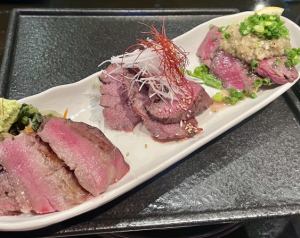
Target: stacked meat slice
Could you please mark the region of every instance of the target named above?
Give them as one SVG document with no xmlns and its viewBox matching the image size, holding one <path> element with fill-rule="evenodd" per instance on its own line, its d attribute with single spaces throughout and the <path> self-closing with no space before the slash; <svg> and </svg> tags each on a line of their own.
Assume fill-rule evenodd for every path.
<svg viewBox="0 0 300 238">
<path fill-rule="evenodd" d="M 167 99 L 163 100 L 158 97 L 150 97 L 150 89 L 135 82 L 130 79 L 130 72 L 118 65 L 110 65 L 107 69 L 101 72 L 100 79 L 103 84 L 100 89 L 101 94 L 100 103 L 104 108 L 103 113 L 106 125 L 112 129 L 128 131 L 132 131 L 138 122 L 142 122 L 155 140 L 164 142 L 168 141 L 184 139 L 193 136 L 201 131 L 197 126 L 197 122 L 194 118 L 210 106 L 212 102 L 211 98 L 200 85 L 189 81 L 185 82 L 192 91 L 192 95 L 191 102 L 187 108 L 183 108 L 180 104 L 178 100 L 171 101 Z"/>
<path fill-rule="evenodd" d="M 232 87 L 240 90 L 244 90 L 250 89 L 254 81 L 258 76 L 250 72 L 249 66 L 239 59 L 234 57 L 228 53 L 223 51 L 220 49 L 221 33 L 218 27 L 213 26 L 208 32 L 204 39 L 201 43 L 197 51 L 197 55 L 201 60 L 205 64 L 210 68 L 211 72 L 217 76 L 222 81 L 225 88 L 229 88 Z M 269 78 L 276 84 L 284 84 L 288 82 L 292 82 L 298 78 L 298 71 L 293 67 L 289 68 L 285 66 L 286 57 L 272 57 L 261 61 L 256 69 L 256 73 L 260 76 Z"/>
<path fill-rule="evenodd" d="M 86 124 L 53 117 L 45 120 L 40 131 L 37 133 L 26 134 L 22 133 L 17 136 L 7 138 L 0 143 L 0 163 L 2 167 L 0 174 L 0 214 L 4 214 L 27 213 L 32 212 L 40 214 L 64 210 L 82 202 L 91 197 L 90 193 L 95 196 L 105 191 L 109 185 L 117 181 L 127 173 L 129 168 L 120 152 L 104 135 L 101 131 Z"/>
<path fill-rule="evenodd" d="M 101 80 L 103 84 L 100 90 L 101 94 L 100 105 L 104 107 L 103 113 L 105 118 L 110 118 L 106 122 L 109 127 L 116 130 L 132 131 L 137 124 L 141 121 L 140 117 L 133 111 L 130 105 L 128 95 L 128 89 L 123 80 L 125 76 L 130 76 L 129 72 L 125 70 L 120 69 L 117 65 L 110 65 L 106 70 L 101 76 Z"/>
</svg>

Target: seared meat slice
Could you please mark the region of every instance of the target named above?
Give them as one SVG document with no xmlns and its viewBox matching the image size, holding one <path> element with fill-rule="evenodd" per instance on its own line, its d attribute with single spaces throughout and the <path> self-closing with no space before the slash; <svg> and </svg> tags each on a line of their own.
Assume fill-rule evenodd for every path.
<svg viewBox="0 0 300 238">
<path fill-rule="evenodd" d="M 84 123 L 72 122 L 71 124 L 70 122 L 70 127 L 75 130 L 86 138 L 93 142 L 97 145 L 99 149 L 103 150 L 103 155 L 102 159 L 106 160 L 110 159 L 115 169 L 115 178 L 113 182 L 117 182 L 119 180 L 129 171 L 129 167 L 127 163 L 125 162 L 123 157 L 121 153 L 118 148 L 113 145 L 100 130 L 96 128 Z M 113 157 L 110 157 L 110 156 L 112 152 Z M 107 153 L 109 154 L 104 154 Z"/>
<path fill-rule="evenodd" d="M 298 75 L 298 73 L 295 67 L 293 67 L 289 68 L 285 66 L 285 63 L 287 59 L 286 57 L 272 57 L 274 58 L 265 59 L 261 61 L 256 69 L 256 71 L 260 76 L 269 78 L 276 84 L 284 84 L 290 82 L 292 82 L 297 79 Z"/>
<path fill-rule="evenodd" d="M 179 140 L 191 137 L 203 130 L 197 127 L 197 121 L 193 118 L 188 120 L 175 123 L 164 124 L 149 117 L 145 107 L 151 103 L 146 91 L 145 90 L 139 91 L 137 88 L 133 89 L 130 98 L 133 108 L 141 117 L 145 126 L 150 133 L 153 138 L 154 139 L 161 142 L 165 142 L 170 141 Z"/>
<path fill-rule="evenodd" d="M 0 162 L 8 173 L 9 179 L 15 190 L 16 194 L 16 198 L 20 206 L 21 212 L 28 212 L 32 211 L 40 214 L 64 210 L 87 199 L 87 194 L 78 184 L 73 174 L 64 167 L 64 163 L 58 159 L 51 149 L 38 138 L 35 133 L 29 135 L 22 133 L 15 137 L 6 139 L 0 143 Z"/>
<path fill-rule="evenodd" d="M 9 215 L 16 214 L 21 212 L 20 207 L 16 199 L 16 195 L 15 190 L 9 181 L 8 174 L 6 171 L 2 170 L 0 173 L 0 215 Z"/>
<path fill-rule="evenodd" d="M 127 131 L 132 131 L 137 124 L 141 121 L 141 118 L 133 111 L 129 102 L 128 95 L 128 88 L 124 84 L 124 80 L 124 75 L 129 74 L 125 69 L 121 69 L 115 65 L 111 65 L 107 67 L 107 69 L 100 74 L 100 79 L 103 84 L 100 88 L 101 97 L 100 98 L 100 105 L 104 107 L 103 112 L 105 123 L 111 129 Z"/>
<path fill-rule="evenodd" d="M 105 136 L 99 129 L 80 122 L 74 122 L 70 120 L 66 120 L 61 118 L 49 118 L 43 121 L 42 129 L 38 133 L 42 140 L 48 143 L 53 150 L 74 172 L 81 186 L 95 196 L 105 191 L 109 185 L 117 181 L 121 178 L 128 172 L 129 168 L 121 153 Z"/>
<path fill-rule="evenodd" d="M 221 32 L 220 32 L 218 27 L 214 26 L 208 31 L 208 32 L 204 39 L 200 45 L 197 51 L 197 55 L 202 61 L 205 64 L 209 67 L 210 67 L 212 58 L 213 58 L 220 45 L 221 36 Z"/>
<path fill-rule="evenodd" d="M 100 90 L 101 94 L 100 104 L 104 107 L 103 112 L 106 124 L 112 129 L 125 130 L 132 130 L 138 122 L 142 120 L 145 126 L 149 131 L 156 141 L 169 141 L 182 139 L 190 137 L 201 131 L 197 126 L 197 121 L 193 118 L 209 107 L 212 103 L 211 98 L 200 85 L 190 81 L 186 81 L 186 87 L 192 91 L 191 102 L 188 106 L 183 107 L 179 102 L 181 100 L 171 102 L 167 100 L 154 100 L 148 96 L 152 91 L 145 85 L 141 91 L 139 89 L 140 86 L 137 82 L 133 84 L 125 76 L 132 76 L 128 70 L 123 69 L 116 65 L 110 65 L 99 78 L 104 83 Z"/>
<path fill-rule="evenodd" d="M 182 121 L 182 123 L 163 124 L 148 118 L 143 118 L 144 120 L 144 124 L 147 129 L 151 134 L 154 139 L 161 142 L 166 142 L 170 141 L 179 140 L 192 137 L 196 134 L 201 133 L 202 129 L 197 127 L 197 121 L 193 118 L 186 121 Z"/>
<path fill-rule="evenodd" d="M 164 101 L 160 100 L 156 103 L 155 101 L 145 105 L 147 112 L 151 118 L 163 124 L 178 123 L 178 122 L 188 120 L 198 115 L 205 110 L 212 104 L 212 100 L 206 92 L 202 87 L 202 86 L 196 83 L 189 81 L 187 81 L 188 86 L 192 89 L 192 97 L 191 102 L 189 107 L 184 109 L 182 107 L 178 101 L 173 101 L 172 103 L 169 101 Z"/>
<path fill-rule="evenodd" d="M 251 88 L 253 83 L 253 79 L 248 73 L 248 68 L 238 59 L 223 51 L 218 51 L 212 60 L 211 67 L 210 69 L 212 73 L 216 75 L 222 82 L 224 87 L 227 88 L 235 88 L 240 90 L 249 89 Z"/>
</svg>

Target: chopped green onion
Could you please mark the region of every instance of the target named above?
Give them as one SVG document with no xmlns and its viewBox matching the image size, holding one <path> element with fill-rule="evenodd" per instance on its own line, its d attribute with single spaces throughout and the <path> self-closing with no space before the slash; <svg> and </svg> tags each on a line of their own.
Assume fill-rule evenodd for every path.
<svg viewBox="0 0 300 238">
<path fill-rule="evenodd" d="M 229 88 L 228 90 L 230 95 L 230 97 L 232 97 L 236 98 L 240 100 L 242 100 L 245 96 L 243 92 L 233 88 Z"/>
<path fill-rule="evenodd" d="M 230 105 L 234 105 L 241 101 L 247 97 L 251 98 L 253 99 L 257 97 L 256 92 L 250 91 L 244 91 L 246 90 L 240 91 L 239 90 L 232 88 L 230 88 L 225 91 L 224 90 L 216 93 L 212 98 L 214 102 L 221 103 L 229 104 Z"/>
<path fill-rule="evenodd" d="M 292 67 L 300 63 L 300 48 L 294 48 L 286 50 L 287 62 L 286 60 L 285 64 L 287 67 Z"/>
<path fill-rule="evenodd" d="M 250 16 L 245 20 L 241 22 L 239 30 L 242 36 L 243 35 L 244 36 L 249 34 L 253 34 L 261 38 L 266 39 L 277 39 L 281 37 L 287 37 L 289 33 L 288 30 L 284 24 L 284 20 L 283 22 L 278 15 L 271 15 L 265 14 L 257 15 L 259 14 L 255 14 Z"/>
<path fill-rule="evenodd" d="M 253 99 L 257 97 L 257 94 L 254 92 L 247 92 L 246 96 L 249 97 Z"/>
<path fill-rule="evenodd" d="M 220 103 L 222 103 L 222 102 L 226 104 L 234 105 L 238 102 L 244 99 L 246 95 L 244 91 L 240 91 L 236 89 L 232 88 L 229 88 L 222 92 L 223 91 L 218 92 L 212 97 L 213 101 Z"/>
<path fill-rule="evenodd" d="M 259 62 L 255 60 L 252 60 L 250 64 L 250 65 L 253 70 L 257 68 L 259 64 Z"/>
<path fill-rule="evenodd" d="M 227 33 L 228 26 L 222 26 L 224 27 L 220 27 L 219 30 L 221 32 L 224 39 L 228 39 L 232 36 L 231 35 L 228 31 Z"/>
<path fill-rule="evenodd" d="M 225 39 L 229 39 L 231 36 L 231 34 L 227 32 L 223 32 L 225 33 L 223 35 Z"/>
<path fill-rule="evenodd" d="M 270 86 L 272 85 L 272 81 L 268 78 L 259 78 L 255 80 L 253 84 L 254 87 L 256 92 L 263 86 Z"/>
<path fill-rule="evenodd" d="M 225 97 L 224 99 L 224 103 L 232 105 L 234 105 L 239 101 L 241 101 L 237 98 L 233 97 Z"/>
<path fill-rule="evenodd" d="M 212 97 L 213 101 L 220 103 L 224 101 L 224 94 L 223 96 L 222 92 L 218 92 Z"/>
</svg>

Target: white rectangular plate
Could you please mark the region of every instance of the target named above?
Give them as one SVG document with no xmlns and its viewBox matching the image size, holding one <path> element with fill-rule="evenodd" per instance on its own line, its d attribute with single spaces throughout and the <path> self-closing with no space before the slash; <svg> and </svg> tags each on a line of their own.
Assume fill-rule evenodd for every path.
<svg viewBox="0 0 300 238">
<path fill-rule="evenodd" d="M 142 125 L 138 125 L 135 129 L 133 133 L 128 133 L 110 130 L 104 124 L 102 113 L 102 109 L 99 105 L 99 87 L 98 72 L 78 82 L 72 84 L 55 87 L 39 94 L 22 99 L 21 102 L 29 103 L 37 107 L 42 111 L 47 110 L 53 110 L 62 113 L 68 108 L 70 118 L 76 121 L 82 121 L 86 123 L 100 128 L 107 137 L 120 149 L 131 168 L 129 173 L 120 181 L 112 186 L 103 194 L 93 199 L 65 211 L 42 215 L 0 216 L 0 230 L 13 231 L 31 230 L 40 228 L 65 220 L 96 208 L 108 202 L 133 188 L 172 165 L 211 140 L 224 132 L 259 110 L 271 102 L 291 87 L 293 84 L 289 83 L 272 89 L 260 92 L 256 99 L 246 99 L 234 106 L 227 107 L 220 111 L 215 113 L 208 110 L 196 118 L 199 124 L 204 130 L 202 134 L 198 135 L 193 138 L 176 142 L 162 143 L 154 142 Z M 254 12 L 244 12 L 238 14 L 216 18 L 200 25 L 196 27 L 184 34 L 174 39 L 174 42 L 184 48 L 189 53 L 189 68 L 193 68 L 199 65 L 199 61 L 195 54 L 198 47 L 212 24 L 219 26 L 236 23 L 242 20 Z M 293 47 L 300 47 L 300 28 L 294 23 L 283 17 L 289 30 Z M 214 94 L 215 90 L 210 88 L 205 88 L 210 95 Z"/>
</svg>

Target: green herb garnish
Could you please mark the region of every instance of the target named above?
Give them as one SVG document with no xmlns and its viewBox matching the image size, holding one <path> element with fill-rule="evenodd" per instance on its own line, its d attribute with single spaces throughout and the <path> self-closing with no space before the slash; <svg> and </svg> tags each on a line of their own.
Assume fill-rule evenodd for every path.
<svg viewBox="0 0 300 238">
<path fill-rule="evenodd" d="M 200 65 L 193 70 L 195 71 L 186 70 L 187 74 L 193 77 L 199 78 L 205 85 L 219 89 L 223 88 L 222 87 L 222 82 L 213 75 L 214 74 L 209 73 L 209 68 L 205 65 Z"/>
<path fill-rule="evenodd" d="M 300 63 L 300 48 L 294 48 L 286 50 L 287 62 L 286 60 L 285 64 L 287 67 L 292 67 Z"/>
<path fill-rule="evenodd" d="M 36 108 L 31 105 L 26 104 L 22 104 L 16 121 L 11 127 L 9 131 L 9 133 L 16 135 L 27 126 L 30 124 L 33 131 L 37 131 L 39 128 L 43 120 L 43 118 L 41 114 Z"/>
<path fill-rule="evenodd" d="M 277 39 L 281 37 L 287 37 L 289 33 L 288 30 L 284 24 L 284 20 L 283 22 L 278 15 L 271 15 L 265 14 L 257 15 L 259 14 L 255 14 L 250 16 L 244 20 L 246 21 L 241 22 L 239 30 L 242 36 L 243 35 L 244 36 L 249 34 L 253 34 L 261 38 L 266 39 Z"/>
</svg>

